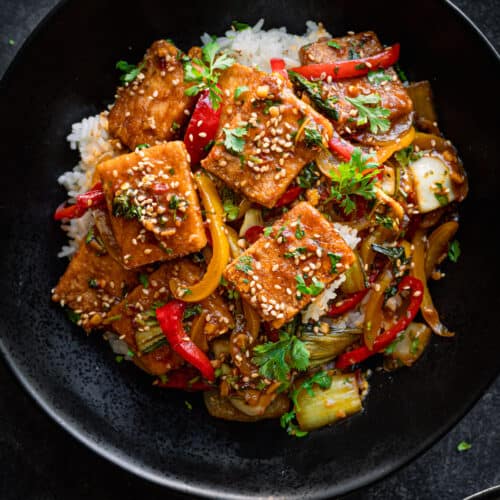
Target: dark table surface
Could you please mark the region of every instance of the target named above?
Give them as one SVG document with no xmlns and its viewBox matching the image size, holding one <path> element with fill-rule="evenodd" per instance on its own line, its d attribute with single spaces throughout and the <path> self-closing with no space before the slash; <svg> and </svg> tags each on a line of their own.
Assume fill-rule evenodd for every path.
<svg viewBox="0 0 500 500">
<path fill-rule="evenodd" d="M 0 499 L 6 500 L 23 498 L 40 500 L 144 498 L 150 500 L 181 497 L 134 476 L 122 470 L 93 453 L 56 425 L 26 394 L 0 358 Z M 468 414 L 443 438 L 416 460 L 378 483 L 344 497 L 347 500 L 370 499 L 459 499 L 500 482 L 500 378 L 498 378 Z M 0 77 L 31 31 L 58 0 L 0 0 Z M 456 4 L 475 22 L 499 51 L 500 49 L 500 0 L 454 0 Z M 456 446 L 462 439 L 473 445 L 469 451 L 459 453 Z"/>
</svg>

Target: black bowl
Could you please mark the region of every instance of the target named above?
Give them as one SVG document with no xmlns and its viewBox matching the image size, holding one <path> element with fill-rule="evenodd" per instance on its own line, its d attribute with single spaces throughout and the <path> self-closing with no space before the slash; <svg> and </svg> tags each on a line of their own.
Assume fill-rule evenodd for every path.
<svg viewBox="0 0 500 500">
<path fill-rule="evenodd" d="M 0 270 L 1 351 L 26 389 L 57 422 L 95 451 L 138 475 L 180 491 L 224 498 L 243 498 L 251 496 L 324 497 L 347 492 L 383 476 L 419 454 L 447 430 L 471 407 L 497 373 L 500 342 L 495 314 L 500 310 L 499 273 L 495 263 L 496 247 L 492 240 L 498 228 L 494 217 L 498 182 L 497 151 L 498 90 L 500 86 L 499 57 L 485 39 L 456 9 L 444 2 L 425 0 L 409 9 L 405 2 L 297 1 L 264 2 L 194 1 L 184 4 L 146 0 L 139 2 L 84 0 L 64 3 L 53 12 L 33 34 L 2 81 L 0 88 L 3 177 Z M 375 29 L 385 43 L 402 42 L 402 65 L 411 79 L 431 79 L 443 131 L 458 147 L 470 177 L 471 193 L 462 208 L 462 222 L 459 235 L 463 254 L 458 264 L 447 269 L 448 277 L 433 288 L 435 300 L 447 324 L 458 333 L 454 340 L 435 339 L 422 360 L 413 369 L 373 376 L 364 412 L 336 426 L 323 429 L 303 439 L 290 439 L 275 422 L 246 425 L 209 419 L 199 396 L 160 391 L 151 386 L 150 379 L 131 366 L 118 365 L 98 334 L 88 338 L 69 323 L 59 308 L 50 304 L 50 291 L 67 264 L 55 257 L 65 238 L 51 217 L 55 206 L 65 197 L 55 178 L 78 161 L 64 141 L 72 123 L 103 109 L 112 99 L 117 80 L 114 64 L 118 59 L 138 60 L 153 40 L 170 36 L 185 50 L 204 32 L 221 34 L 233 19 L 254 23 L 263 15 L 267 27 L 285 25 L 293 32 L 301 32 L 307 19 L 322 20 L 331 32 L 341 34 L 348 30 Z M 183 403 L 186 399 L 194 404 L 190 412 Z"/>
</svg>

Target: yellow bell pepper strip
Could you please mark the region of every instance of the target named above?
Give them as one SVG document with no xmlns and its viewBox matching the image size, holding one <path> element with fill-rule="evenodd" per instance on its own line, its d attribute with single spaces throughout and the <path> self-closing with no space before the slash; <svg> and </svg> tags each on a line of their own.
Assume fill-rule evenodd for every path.
<svg viewBox="0 0 500 500">
<path fill-rule="evenodd" d="M 384 295 L 386 290 L 389 286 L 393 278 L 392 274 L 389 269 L 386 269 L 372 286 L 372 290 L 368 299 L 365 310 L 365 318 L 363 330 L 363 336 L 365 345 L 369 350 L 373 350 L 374 342 L 378 334 L 383 319 L 382 308 L 384 301 Z"/>
<path fill-rule="evenodd" d="M 222 273 L 229 261 L 229 245 L 227 236 L 225 230 L 223 206 L 216 190 L 215 186 L 206 173 L 200 172 L 195 175 L 195 181 L 198 187 L 201 199 L 209 220 L 209 228 L 212 239 L 212 257 L 208 265 L 206 272 L 201 281 L 187 288 L 181 285 L 177 279 L 173 278 L 169 281 L 169 286 L 171 291 L 175 297 L 186 302 L 199 302 L 207 297 L 214 292 L 219 285 Z"/>
<path fill-rule="evenodd" d="M 398 285 L 398 291 L 410 290 L 411 294 L 410 302 L 406 311 L 394 325 L 379 335 L 375 340 L 372 351 L 365 346 L 352 350 L 341 355 L 336 359 L 335 367 L 342 370 L 354 364 L 359 363 L 376 353 L 384 349 L 392 343 L 400 332 L 406 329 L 416 315 L 422 302 L 423 292 L 423 285 L 420 280 L 412 276 L 405 276 Z"/>
<path fill-rule="evenodd" d="M 414 247 L 413 256 L 413 266 L 411 272 L 412 276 L 417 278 L 423 283 L 423 299 L 421 305 L 421 309 L 422 315 L 428 324 L 437 335 L 445 337 L 449 337 L 454 336 L 454 333 L 449 331 L 446 327 L 440 320 L 439 315 L 433 303 L 427 283 L 425 268 L 425 232 L 420 229 L 416 231 L 412 241 Z"/>
<path fill-rule="evenodd" d="M 394 214 L 400 220 L 402 220 L 405 214 L 404 208 L 393 198 L 385 193 L 380 187 L 374 185 L 375 194 L 378 200 L 387 205 L 391 208 Z"/>
<path fill-rule="evenodd" d="M 426 278 L 428 279 L 438 264 L 446 257 L 450 243 L 458 229 L 458 222 L 454 221 L 449 221 L 442 224 L 431 233 L 429 240 L 428 250 L 426 254 L 425 263 L 425 270 Z"/>
<path fill-rule="evenodd" d="M 396 152 L 400 150 L 410 146 L 413 142 L 415 138 L 416 134 L 415 130 L 412 126 L 409 130 L 396 141 L 393 141 L 386 145 L 381 147 L 376 151 L 375 155 L 377 163 L 382 164 L 387 160 Z"/>
<path fill-rule="evenodd" d="M 239 236 L 235 229 L 230 226 L 226 226 L 226 232 L 228 240 L 230 252 L 232 259 L 236 259 L 242 252 L 242 249 L 239 247 L 238 242 Z"/>
</svg>

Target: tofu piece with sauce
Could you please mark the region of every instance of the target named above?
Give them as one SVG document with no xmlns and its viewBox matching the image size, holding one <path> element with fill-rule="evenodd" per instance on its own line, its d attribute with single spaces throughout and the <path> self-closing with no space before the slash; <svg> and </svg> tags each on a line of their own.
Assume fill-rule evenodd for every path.
<svg viewBox="0 0 500 500">
<path fill-rule="evenodd" d="M 204 168 L 221 179 L 234 190 L 240 192 L 250 200 L 271 209 L 283 194 L 304 165 L 315 159 L 332 135 L 331 123 L 307 104 L 296 97 L 287 81 L 278 74 L 269 74 L 250 68 L 235 64 L 222 75 L 219 83 L 225 96 L 222 109 L 221 125 L 210 153 L 201 163 Z M 247 89 L 235 98 L 235 91 L 239 88 Z"/>
<path fill-rule="evenodd" d="M 107 253 L 102 253 L 83 241 L 81 246 L 71 260 L 65 272 L 54 289 L 52 295 L 52 300 L 71 309 L 77 316 L 77 324 L 83 327 L 88 332 L 94 328 L 98 328 L 106 325 L 106 319 L 110 317 L 109 312 L 114 305 L 122 300 L 125 294 L 136 286 L 138 282 L 138 276 L 136 272 L 126 270 Z"/>
<path fill-rule="evenodd" d="M 202 249 L 207 242 L 202 220 L 200 207 L 190 168 L 188 154 L 183 143 L 179 141 L 174 141 L 120 156 L 99 164 L 97 168 L 103 186 L 113 234 L 120 249 L 124 267 L 131 269 L 155 262 L 174 259 Z"/>
<path fill-rule="evenodd" d="M 321 213 L 306 202 L 300 202 L 273 225 L 270 234 L 264 235 L 226 268 L 224 275 L 246 301 L 255 308 L 264 321 L 270 322 L 273 328 L 279 328 L 291 319 L 344 272 L 355 261 L 353 252 L 333 226 Z"/>
<path fill-rule="evenodd" d="M 335 81 L 321 80 L 323 99 L 333 98 L 338 101 L 334 104 L 338 114 L 338 120 L 333 121 L 334 127 L 341 135 L 360 134 L 355 138 L 360 142 L 372 142 L 374 134 L 370 133 L 366 125 L 357 125 L 358 109 L 345 98 L 355 98 L 361 95 L 377 94 L 381 97 L 379 106 L 389 110 L 388 118 L 392 124 L 389 132 L 398 135 L 411 126 L 413 105 L 411 100 L 394 69 L 389 68 L 382 71 L 380 77 L 371 81 L 366 76 Z M 374 32 L 368 31 L 331 39 L 325 38 L 304 46 L 300 50 L 300 58 L 303 65 L 323 63 L 335 63 L 341 61 L 366 57 L 376 55 L 385 49 Z M 383 136 L 385 133 L 378 132 L 375 136 Z"/>
<path fill-rule="evenodd" d="M 203 272 L 202 268 L 187 259 L 182 259 L 176 262 L 165 263 L 147 277 L 146 281 L 132 290 L 125 300 L 115 306 L 109 316 L 117 319 L 110 324 L 112 331 L 118 335 L 121 340 L 125 341 L 134 354 L 132 360 L 141 368 L 154 375 L 161 375 L 184 364 L 183 359 L 172 351 L 158 325 L 152 325 L 150 320 L 155 318 L 153 305 L 160 303 L 167 303 L 172 297 L 169 288 L 169 280 L 176 276 L 184 285 L 189 286 L 201 279 Z M 230 328 L 234 327 L 233 318 L 226 303 L 216 291 L 199 303 L 200 309 L 190 318 L 193 326 L 196 319 L 202 320 L 202 327 L 201 332 L 206 338 L 205 342 L 225 333 Z M 149 349 L 140 349 L 144 345 L 148 345 Z M 191 328 L 191 334 L 195 328 Z"/>
<path fill-rule="evenodd" d="M 118 139 L 132 150 L 141 144 L 155 145 L 159 142 L 167 141 L 177 136 L 179 130 L 187 121 L 197 98 L 186 96 L 185 91 L 191 84 L 184 84 L 184 73 L 182 59 L 183 53 L 171 43 L 164 40 L 157 40 L 148 50 L 143 60 L 139 65 L 140 71 L 134 80 L 118 89 L 115 103 L 109 113 L 109 132 L 112 137 Z"/>
</svg>

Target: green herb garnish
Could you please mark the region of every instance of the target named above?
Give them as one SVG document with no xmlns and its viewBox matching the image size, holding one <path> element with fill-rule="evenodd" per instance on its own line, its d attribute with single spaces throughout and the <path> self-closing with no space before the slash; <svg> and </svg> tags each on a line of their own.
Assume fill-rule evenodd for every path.
<svg viewBox="0 0 500 500">
<path fill-rule="evenodd" d="M 450 243 L 448 251 L 448 258 L 449 258 L 451 262 L 456 263 L 460 257 L 461 253 L 460 245 L 458 240 L 454 240 L 454 241 Z"/>
<path fill-rule="evenodd" d="M 363 125 L 369 123 L 371 133 L 376 134 L 379 132 L 386 132 L 390 129 L 391 121 L 387 118 L 390 114 L 390 110 L 380 106 L 381 98 L 376 92 L 368 95 L 361 95 L 353 98 L 345 96 L 345 100 L 354 106 L 358 112 L 358 116 L 356 120 L 357 125 Z"/>
<path fill-rule="evenodd" d="M 324 284 L 318 280 L 314 277 L 312 278 L 312 282 L 310 286 L 306 285 L 303 275 L 296 275 L 297 291 L 305 295 L 316 296 L 320 294 L 324 288 Z"/>
<path fill-rule="evenodd" d="M 379 85 L 383 82 L 392 80 L 391 76 L 388 74 L 382 69 L 377 69 L 379 70 L 370 71 L 367 76 L 369 82 L 374 85 L 378 86 Z"/>
<path fill-rule="evenodd" d="M 252 257 L 248 255 L 240 256 L 238 259 L 238 264 L 235 265 L 236 269 L 245 273 L 245 274 L 249 274 L 249 272 L 253 269 L 252 267 L 253 259 Z"/>
<path fill-rule="evenodd" d="M 142 286 L 147 289 L 149 285 L 149 279 L 147 274 L 145 274 L 141 273 L 140 275 L 139 273 L 139 280 Z"/>
<path fill-rule="evenodd" d="M 307 147 L 311 148 L 316 146 L 323 147 L 323 138 L 319 131 L 315 128 L 309 127 L 305 127 L 304 132 L 304 141 Z"/>
<path fill-rule="evenodd" d="M 461 452 L 466 451 L 472 448 L 472 444 L 465 441 L 461 441 L 457 446 L 457 451 Z"/>
<path fill-rule="evenodd" d="M 337 270 L 337 264 L 341 262 L 341 260 L 342 256 L 340 254 L 336 254 L 331 252 L 328 252 L 327 254 L 329 258 L 331 267 L 330 273 L 335 275 L 338 271 Z"/>
<path fill-rule="evenodd" d="M 239 99 L 241 95 L 249 90 L 249 87 L 245 86 L 240 86 L 236 88 L 234 92 L 234 98 L 235 100 Z"/>
<path fill-rule="evenodd" d="M 120 194 L 113 199 L 112 208 L 112 212 L 115 217 L 123 217 L 126 219 L 133 219 L 135 218 L 140 219 L 142 212 L 140 207 L 132 203 L 129 197 L 125 194 Z"/>
<path fill-rule="evenodd" d="M 305 189 L 309 189 L 315 186 L 317 182 L 320 178 L 320 174 L 315 162 L 314 161 L 305 165 L 300 172 L 297 178 L 297 184 L 301 187 Z"/>
<path fill-rule="evenodd" d="M 227 218 L 229 221 L 233 221 L 238 217 L 239 211 L 239 207 L 233 204 L 234 203 L 230 200 L 226 199 L 223 203 L 223 208 Z"/>
<path fill-rule="evenodd" d="M 202 310 L 202 306 L 200 304 L 196 304 L 186 308 L 183 315 L 183 320 L 186 320 L 197 315 L 201 314 Z"/>
<path fill-rule="evenodd" d="M 334 41 L 335 40 L 331 40 L 327 42 L 327 44 L 328 46 L 336 49 L 340 49 L 341 47 L 338 42 Z"/>
<path fill-rule="evenodd" d="M 245 140 L 244 138 L 248 133 L 247 127 L 239 127 L 232 129 L 222 128 L 225 135 L 224 145 L 227 151 L 233 154 L 237 154 L 242 153 L 245 145 Z"/>
<path fill-rule="evenodd" d="M 121 82 L 125 84 L 125 83 L 129 83 L 135 80 L 135 79 L 139 74 L 145 66 L 145 62 L 143 62 L 137 66 L 130 64 L 123 60 L 121 60 L 116 63 L 116 68 L 123 72 L 120 78 Z"/>
</svg>

